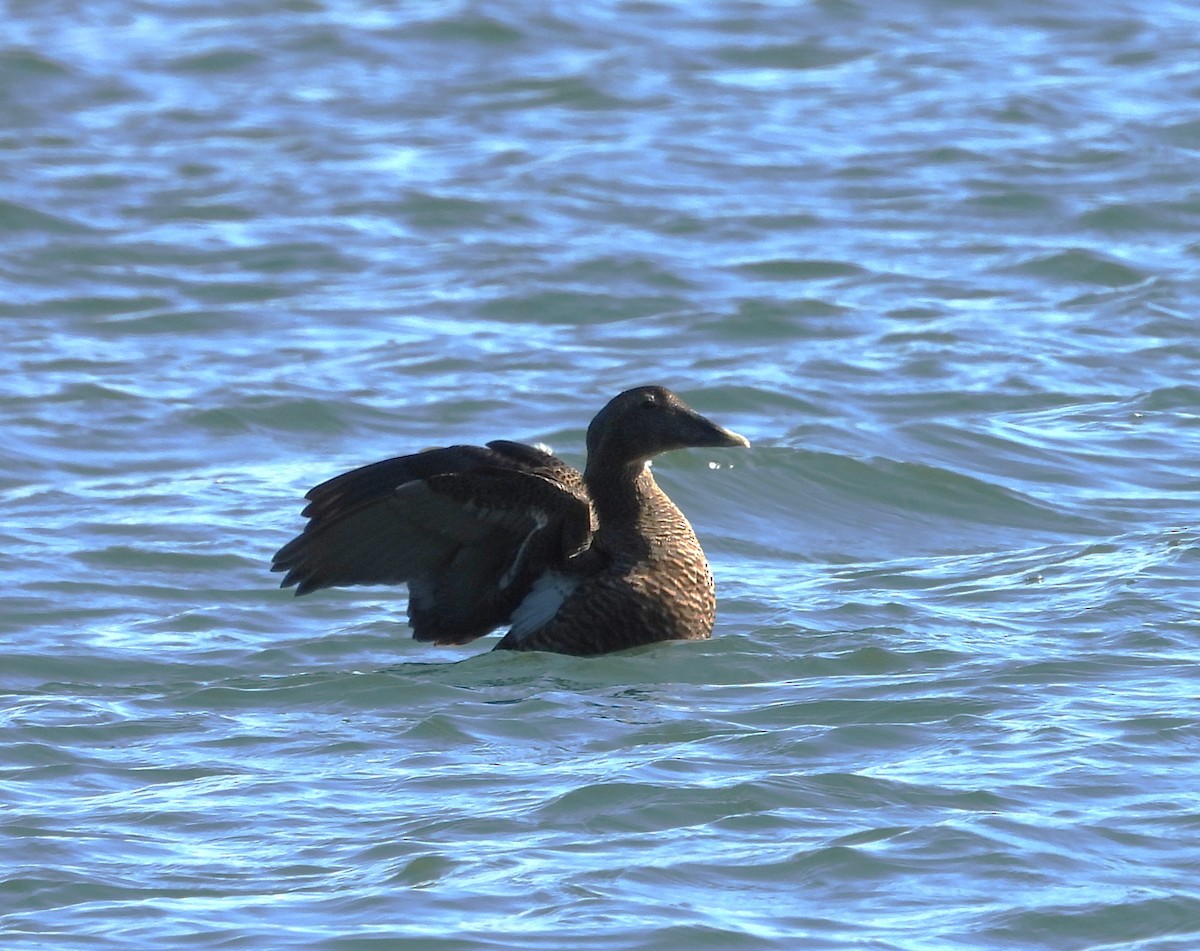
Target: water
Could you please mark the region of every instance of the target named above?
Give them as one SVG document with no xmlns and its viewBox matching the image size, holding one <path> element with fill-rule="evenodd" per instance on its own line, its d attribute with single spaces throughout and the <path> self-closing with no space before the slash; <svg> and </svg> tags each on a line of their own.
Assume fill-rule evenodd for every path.
<svg viewBox="0 0 1200 951">
<path fill-rule="evenodd" d="M 1196 704 L 1200 355 L 1198 337 L 1200 24 L 1190 3 L 848 3 L 361 4 L 350 1 L 152 5 L 105 0 L 79 5 L 9 2 L 0 21 L 0 407 L 2 782 L 0 924 L 6 947 L 791 949 L 1192 948 L 1200 941 L 1200 726 Z M 695 523 L 718 576 L 717 636 L 591 660 L 440 649 L 409 640 L 399 593 L 363 588 L 292 600 L 267 570 L 269 555 L 298 529 L 302 491 L 347 467 L 433 444 L 504 437 L 546 441 L 578 463 L 588 419 L 619 388 L 661 381 L 755 444 L 749 452 L 678 453 L 659 461 L 659 479 Z"/>
</svg>

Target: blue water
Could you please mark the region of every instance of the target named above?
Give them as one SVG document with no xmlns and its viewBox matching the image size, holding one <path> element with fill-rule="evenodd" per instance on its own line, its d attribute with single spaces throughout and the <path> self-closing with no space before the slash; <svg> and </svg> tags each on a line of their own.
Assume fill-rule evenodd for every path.
<svg viewBox="0 0 1200 951">
<path fill-rule="evenodd" d="M 100 0 L 87 5 L 9 2 L 0 19 L 0 579 L 0 943 L 6 948 L 1179 949 L 1200 945 L 1200 713 L 1197 709 L 1200 535 L 1200 19 L 1191 3 L 858 2 L 360 3 L 351 0 L 146 4 Z M 656 463 L 657 478 L 692 520 L 714 567 L 720 606 L 715 638 L 590 659 L 438 648 L 410 640 L 400 590 L 349 589 L 293 600 L 268 571 L 269 556 L 299 529 L 302 492 L 348 467 L 437 444 L 507 438 L 544 441 L 578 464 L 587 421 L 620 388 L 661 382 L 754 443 L 748 452 L 675 452 Z"/>
</svg>

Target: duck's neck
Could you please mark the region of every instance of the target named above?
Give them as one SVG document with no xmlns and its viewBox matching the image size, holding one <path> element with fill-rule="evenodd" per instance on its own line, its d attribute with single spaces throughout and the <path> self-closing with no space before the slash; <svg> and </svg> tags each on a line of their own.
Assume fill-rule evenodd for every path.
<svg viewBox="0 0 1200 951">
<path fill-rule="evenodd" d="M 602 526 L 606 524 L 634 523 L 649 501 L 661 492 L 652 476 L 649 465 L 644 462 L 616 465 L 592 464 L 590 460 L 584 474 L 584 480 Z"/>
</svg>

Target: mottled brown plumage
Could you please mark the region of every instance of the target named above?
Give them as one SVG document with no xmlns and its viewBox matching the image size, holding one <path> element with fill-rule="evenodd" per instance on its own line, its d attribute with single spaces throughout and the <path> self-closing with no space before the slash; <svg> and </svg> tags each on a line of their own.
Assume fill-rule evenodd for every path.
<svg viewBox="0 0 1200 951">
<path fill-rule="evenodd" d="M 453 446 L 388 460 L 345 473 L 309 491 L 305 530 L 276 553 L 272 569 L 286 572 L 281 586 L 296 586 L 298 595 L 329 586 L 406 582 L 410 588 L 408 614 L 417 640 L 464 644 L 507 623 L 511 627 L 496 649 L 543 650 L 582 655 L 604 653 L 662 640 L 710 637 L 715 615 L 715 592 L 709 567 L 688 521 L 657 485 L 647 464 L 654 455 L 677 448 L 749 446 L 745 438 L 709 422 L 664 388 L 653 386 L 626 391 L 612 400 L 594 419 L 587 433 L 588 463 L 582 474 L 544 450 L 501 440 L 482 446 Z"/>
</svg>

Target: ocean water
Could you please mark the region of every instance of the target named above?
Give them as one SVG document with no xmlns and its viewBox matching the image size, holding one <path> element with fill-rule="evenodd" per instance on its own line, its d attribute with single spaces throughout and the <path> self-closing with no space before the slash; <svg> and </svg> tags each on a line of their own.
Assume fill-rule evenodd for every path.
<svg viewBox="0 0 1200 951">
<path fill-rule="evenodd" d="M 825 2 L 364 3 L 357 0 L 9 2 L 0 18 L 0 506 L 0 945 L 6 948 L 1189 949 L 1200 946 L 1200 333 L 1200 18 L 1187 2 Z M 354 589 L 292 599 L 268 570 L 270 554 L 298 530 L 304 490 L 349 467 L 436 444 L 506 438 L 545 441 L 577 463 L 590 416 L 619 388 L 661 382 L 754 443 L 748 452 L 676 452 L 657 461 L 658 479 L 693 521 L 715 569 L 720 605 L 715 638 L 589 659 L 438 648 L 410 640 L 402 590 Z"/>
</svg>

